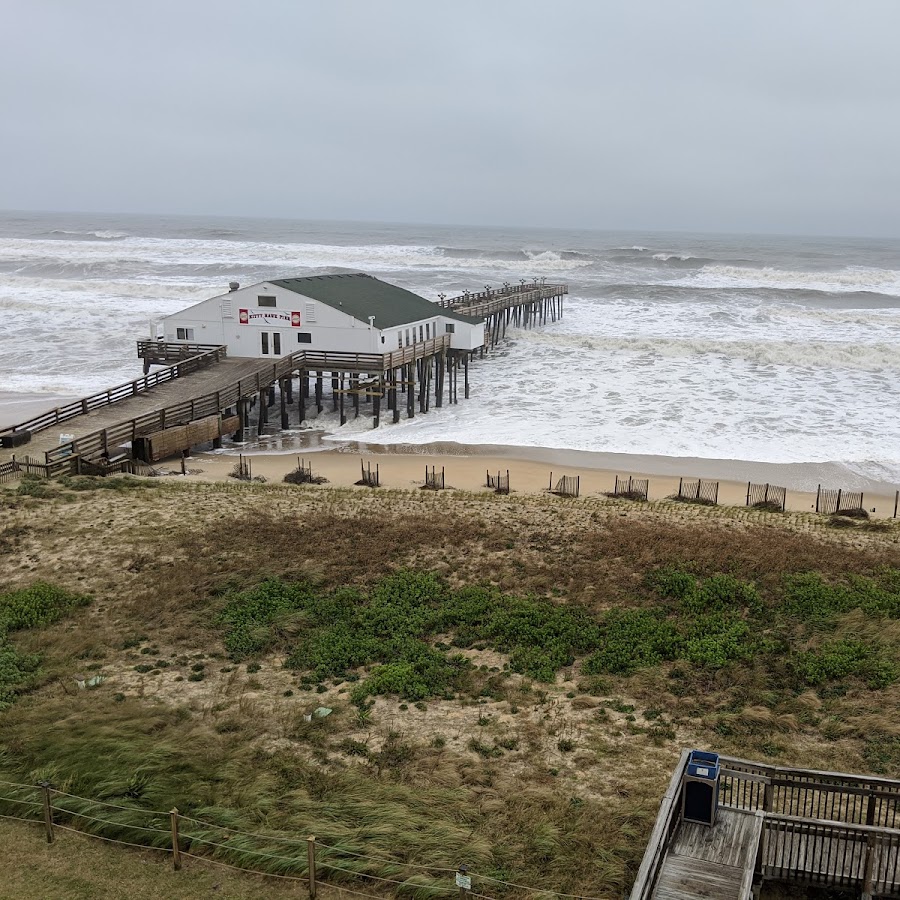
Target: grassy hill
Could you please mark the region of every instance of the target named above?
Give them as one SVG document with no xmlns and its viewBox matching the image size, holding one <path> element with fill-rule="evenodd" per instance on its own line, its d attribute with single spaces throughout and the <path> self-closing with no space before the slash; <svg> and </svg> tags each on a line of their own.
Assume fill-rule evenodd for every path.
<svg viewBox="0 0 900 900">
<path fill-rule="evenodd" d="M 30 783 L 48 778 L 59 790 L 140 810 L 178 809 L 214 829 L 195 835 L 228 842 L 221 859 L 302 874 L 305 854 L 281 852 L 279 862 L 251 855 L 280 836 L 321 840 L 325 878 L 369 891 L 394 885 L 355 879 L 354 872 L 405 883 L 400 892 L 437 897 L 462 861 L 487 879 L 479 884 L 494 897 L 512 882 L 594 897 L 620 897 L 633 878 L 664 787 L 682 746 L 697 746 L 776 763 L 895 775 L 900 771 L 900 531 L 858 524 L 838 528 L 820 517 L 660 503 L 443 493 L 75 479 L 56 486 L 30 481 L 0 493 L 0 779 Z M 89 826 L 112 837 L 133 835 L 122 822 Z M 79 688 L 75 676 L 101 678 L 94 688 Z M 239 847 L 237 830 L 261 836 Z"/>
</svg>

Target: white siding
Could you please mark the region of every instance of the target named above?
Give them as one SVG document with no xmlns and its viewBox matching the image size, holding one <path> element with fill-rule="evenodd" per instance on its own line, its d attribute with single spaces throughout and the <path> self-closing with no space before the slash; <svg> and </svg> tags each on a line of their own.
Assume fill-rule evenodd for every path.
<svg viewBox="0 0 900 900">
<path fill-rule="evenodd" d="M 165 339 L 177 343 L 176 328 L 193 328 L 195 343 L 227 345 L 229 356 L 273 358 L 273 334 L 280 334 L 281 356 L 303 349 L 357 353 L 387 353 L 398 349 L 398 334 L 405 348 L 407 329 L 410 334 L 410 344 L 423 341 L 427 324 L 430 337 L 446 334 L 446 322 L 454 322 L 455 328 L 450 345 L 456 349 L 474 349 L 483 343 L 484 325 L 470 325 L 438 315 L 381 331 L 333 307 L 271 283 L 264 282 L 211 298 L 163 320 Z M 275 307 L 259 307 L 259 296 L 275 297 Z M 269 355 L 262 354 L 261 332 L 269 333 Z M 309 342 L 299 340 L 299 334 L 309 334 Z M 292 324 L 291 315 L 299 316 L 299 325 Z"/>
</svg>

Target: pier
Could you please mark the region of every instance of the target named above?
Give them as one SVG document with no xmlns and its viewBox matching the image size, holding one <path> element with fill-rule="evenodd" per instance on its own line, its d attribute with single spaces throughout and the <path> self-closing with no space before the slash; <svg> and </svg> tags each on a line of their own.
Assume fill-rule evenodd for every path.
<svg viewBox="0 0 900 900">
<path fill-rule="evenodd" d="M 244 442 L 254 429 L 258 437 L 270 423 L 287 430 L 293 420 L 303 422 L 314 405 L 320 414 L 328 401 L 343 425 L 366 409 L 378 428 L 385 410 L 397 423 L 405 406 L 406 417 L 458 402 L 461 376 L 463 398 L 470 398 L 469 364 L 476 351 L 451 350 L 449 335 L 441 335 L 383 354 L 302 350 L 273 359 L 229 357 L 227 346 L 151 341 L 137 341 L 137 356 L 144 361 L 144 376 L 57 408 L 0 432 L 4 447 L 2 459 L 25 458 L 30 471 L 50 476 L 79 472 L 82 465 L 131 455 L 124 445 L 139 446 L 172 446 L 172 442 L 159 440 L 162 433 L 172 437 L 172 429 L 203 422 L 200 431 L 220 447 L 222 435 L 233 434 L 235 442 Z M 440 299 L 441 306 L 486 320 L 485 344 L 493 348 L 510 326 L 531 327 L 560 317 L 567 285 L 534 283 Z"/>
<path fill-rule="evenodd" d="M 548 284 L 541 280 L 523 281 L 518 286 L 506 283 L 499 289 L 492 289 L 487 285 L 484 291 L 475 293 L 466 292 L 462 295 L 452 298 L 442 298 L 438 301 L 440 306 L 468 316 L 485 319 L 486 327 L 485 343 L 481 350 L 481 355 L 498 344 L 505 336 L 508 327 L 530 327 L 557 321 L 563 315 L 563 298 L 568 292 L 567 284 Z"/>
<path fill-rule="evenodd" d="M 631 900 L 691 900 L 714 897 L 723 900 L 757 898 L 766 882 L 856 891 L 863 899 L 900 898 L 900 781 L 850 774 L 778 767 L 722 756 L 717 813 L 711 826 L 685 820 L 682 812 L 689 751 L 684 751 L 660 806 L 659 813 L 630 896 Z"/>
</svg>

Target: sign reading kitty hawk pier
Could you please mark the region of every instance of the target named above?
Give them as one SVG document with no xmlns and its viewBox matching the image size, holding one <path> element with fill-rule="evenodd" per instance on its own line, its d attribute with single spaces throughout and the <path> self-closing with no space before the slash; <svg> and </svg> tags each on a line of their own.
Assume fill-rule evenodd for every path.
<svg viewBox="0 0 900 900">
<path fill-rule="evenodd" d="M 299 311 L 284 312 L 276 310 L 239 309 L 239 321 L 241 325 L 281 326 L 288 325 L 295 327 L 301 327 L 301 315 Z"/>
</svg>

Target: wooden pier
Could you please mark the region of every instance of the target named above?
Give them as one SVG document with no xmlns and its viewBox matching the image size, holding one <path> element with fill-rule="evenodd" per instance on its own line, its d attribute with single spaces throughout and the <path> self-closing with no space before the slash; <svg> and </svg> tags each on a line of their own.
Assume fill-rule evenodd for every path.
<svg viewBox="0 0 900 900">
<path fill-rule="evenodd" d="M 718 815 L 712 827 L 683 820 L 681 815 L 684 778 L 690 751 L 684 751 L 665 795 L 632 892 L 630 900 L 692 900 L 711 897 L 732 900 L 756 897 L 765 881 L 857 891 L 863 899 L 900 897 L 900 781 L 837 773 L 775 767 L 722 756 Z"/>
<path fill-rule="evenodd" d="M 482 355 L 504 338 L 508 327 L 531 327 L 557 321 L 563 315 L 563 297 L 569 292 L 566 284 L 548 284 L 538 279 L 531 282 L 522 281 L 519 285 L 504 284 L 502 288 L 494 289 L 486 287 L 484 291 L 475 293 L 466 292 L 462 295 L 452 298 L 441 297 L 438 305 L 463 315 L 485 319 L 486 327 L 485 344 L 481 351 Z"/>
<path fill-rule="evenodd" d="M 475 351 L 453 350 L 450 335 L 442 335 L 384 354 L 303 350 L 277 358 L 228 358 L 227 347 L 139 340 L 138 357 L 144 360 L 145 376 L 55 409 L 0 433 L 11 438 L 0 459 L 27 456 L 29 464 L 51 476 L 81 471 L 81 464 L 116 458 L 125 446 L 199 421 L 218 417 L 220 428 L 214 442 L 219 445 L 225 427 L 237 422 L 234 440 L 244 442 L 253 428 L 258 436 L 271 424 L 287 429 L 292 418 L 302 423 L 313 405 L 320 414 L 325 408 L 326 385 L 330 385 L 330 404 L 344 425 L 350 417 L 358 417 L 363 406 L 369 407 L 374 428 L 380 425 L 383 405 L 397 423 L 404 405 L 408 419 L 445 403 L 458 403 L 460 374 L 464 399 L 470 398 L 469 363 Z M 493 346 L 511 324 L 530 326 L 558 318 L 567 286 L 534 283 L 441 300 L 442 306 L 486 319 L 486 341 Z M 140 446 L 163 445 L 162 441 L 147 440 Z M 164 367 L 151 372 L 151 365 Z"/>
</svg>

